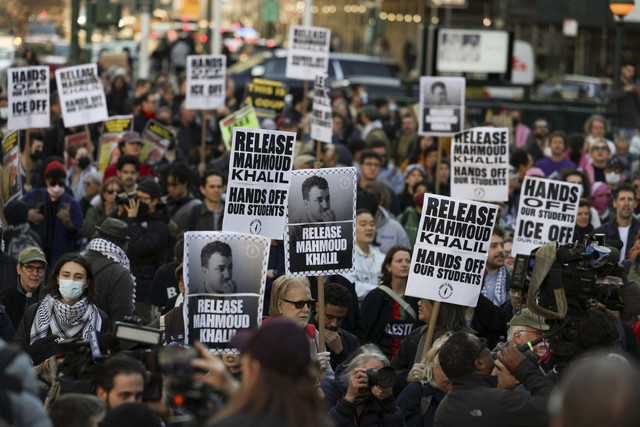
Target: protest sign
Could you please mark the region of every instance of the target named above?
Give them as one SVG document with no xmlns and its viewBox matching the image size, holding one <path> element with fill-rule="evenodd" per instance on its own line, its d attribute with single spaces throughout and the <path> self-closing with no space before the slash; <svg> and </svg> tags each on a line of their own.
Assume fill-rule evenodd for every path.
<svg viewBox="0 0 640 427">
<path fill-rule="evenodd" d="M 259 79 L 255 79 L 247 85 L 244 100 L 244 105 L 252 105 L 258 118 L 269 118 L 274 119 L 278 114 L 282 112 L 285 106 L 285 99 L 288 89 L 282 82 Z"/>
<path fill-rule="evenodd" d="M 55 71 L 57 86 L 63 119 L 65 128 L 104 121 L 108 119 L 106 100 L 102 83 L 99 77 L 96 64 L 84 64 L 80 65 L 62 68 Z"/>
<path fill-rule="evenodd" d="M 197 340 L 208 346 L 214 354 L 240 352 L 229 347 L 230 340 L 237 331 L 253 329 L 261 324 L 270 240 L 265 237 L 239 233 L 215 232 L 186 232 L 184 238 L 184 265 L 183 274 L 186 297 L 184 307 L 185 342 L 191 345 Z"/>
<path fill-rule="evenodd" d="M 315 140 L 330 143 L 332 142 L 332 123 L 333 125 L 332 109 L 329 94 L 328 75 L 324 74 L 320 75 L 316 75 L 314 86 L 313 111 L 311 122 L 311 138 Z"/>
<path fill-rule="evenodd" d="M 231 150 L 231 136 L 234 128 L 239 127 L 255 129 L 259 129 L 260 127 L 256 113 L 252 105 L 247 105 L 219 121 L 219 124 L 224 143 L 228 152 Z"/>
<path fill-rule="evenodd" d="M 497 206 L 478 202 L 429 194 L 425 194 L 424 203 L 417 236 L 412 256 L 411 267 L 407 283 L 406 295 L 467 306 L 475 306 L 483 283 L 483 276 L 494 225 L 497 219 Z"/>
<path fill-rule="evenodd" d="M 83 147 L 89 149 L 89 137 L 85 131 L 81 131 L 64 137 L 64 150 L 65 166 L 68 171 L 72 164 L 72 159 L 68 156 L 67 151 L 69 147 L 74 146 Z"/>
<path fill-rule="evenodd" d="M 3 196 L 5 205 L 11 201 L 22 196 L 22 188 L 20 180 L 20 156 L 19 133 L 17 130 L 8 134 L 2 142 L 3 166 L 4 175 L 3 180 Z"/>
<path fill-rule="evenodd" d="M 142 135 L 141 134 L 142 145 L 139 157 L 141 162 L 147 163 L 150 166 L 156 164 L 163 156 L 165 152 L 176 135 L 174 128 L 168 127 L 153 119 L 148 122 Z"/>
<path fill-rule="evenodd" d="M 15 130 L 34 128 L 48 128 L 50 124 L 49 77 L 49 68 L 46 66 L 30 66 L 32 67 L 10 68 L 7 71 L 8 113 L 7 121 L 8 129 Z"/>
<path fill-rule="evenodd" d="M 98 170 L 103 173 L 109 165 L 117 162 L 120 152 L 117 146 L 125 131 L 133 131 L 133 115 L 124 115 L 122 116 L 113 116 L 104 122 L 100 139 L 100 146 Z"/>
<path fill-rule="evenodd" d="M 509 137 L 507 128 L 478 127 L 463 131 L 454 135 L 452 139 L 452 156 L 450 180 L 450 192 L 460 198 L 499 202 L 508 200 Z"/>
<path fill-rule="evenodd" d="M 534 249 L 555 240 L 559 245 L 572 243 L 579 202 L 582 187 L 578 184 L 527 176 L 522 183 L 512 250 L 512 254 L 529 254 Z"/>
<path fill-rule="evenodd" d="M 446 136 L 450 136 L 455 133 L 461 131 L 464 127 L 465 85 L 466 80 L 461 77 L 438 77 L 424 76 L 420 78 L 420 100 L 419 135 Z"/>
<path fill-rule="evenodd" d="M 228 188 L 222 227 L 223 231 L 235 231 L 261 235 L 274 239 L 282 239 L 286 217 L 287 202 L 296 136 L 294 132 L 271 131 L 236 127 L 233 131 L 233 147 L 231 152 Z"/>
<path fill-rule="evenodd" d="M 355 213 L 357 185 L 356 170 L 352 167 L 298 170 L 292 172 L 289 195 L 287 225 L 285 229 L 285 263 L 287 276 L 322 276 L 354 272 Z"/>
<path fill-rule="evenodd" d="M 289 43 L 286 67 L 286 78 L 292 79 L 311 80 L 316 74 L 323 74 L 328 72 L 331 32 L 329 28 L 300 26 L 291 26 L 289 33 Z"/>
<path fill-rule="evenodd" d="M 186 109 L 199 110 L 208 110 L 220 108 L 225 105 L 226 91 L 226 55 L 188 55 L 187 60 L 186 74 L 187 76 L 186 103 Z"/>
</svg>

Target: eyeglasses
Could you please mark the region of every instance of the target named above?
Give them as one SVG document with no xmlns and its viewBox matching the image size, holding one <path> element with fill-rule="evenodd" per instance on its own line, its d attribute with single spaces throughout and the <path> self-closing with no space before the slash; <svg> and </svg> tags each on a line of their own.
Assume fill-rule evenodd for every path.
<svg viewBox="0 0 640 427">
<path fill-rule="evenodd" d="M 480 343 L 481 345 L 474 359 L 475 360 L 479 359 L 482 352 L 487 346 L 487 339 L 485 338 L 479 338 Z"/>
<path fill-rule="evenodd" d="M 106 188 L 105 193 L 109 194 L 113 194 L 118 193 L 123 191 L 124 190 L 116 189 L 107 189 Z"/>
<path fill-rule="evenodd" d="M 593 151 L 609 151 L 609 150 L 608 146 L 594 146 L 590 149 Z"/>
<path fill-rule="evenodd" d="M 44 273 L 46 269 L 44 266 L 40 266 L 28 265 L 22 264 L 22 268 L 23 268 L 29 273 L 33 273 L 35 269 L 36 272 L 40 274 Z"/>
<path fill-rule="evenodd" d="M 294 305 L 297 310 L 301 309 L 306 305 L 310 310 L 312 307 L 314 303 L 315 305 L 315 300 L 311 299 L 312 300 L 302 301 L 293 301 L 285 299 L 282 300 L 286 302 Z"/>
</svg>

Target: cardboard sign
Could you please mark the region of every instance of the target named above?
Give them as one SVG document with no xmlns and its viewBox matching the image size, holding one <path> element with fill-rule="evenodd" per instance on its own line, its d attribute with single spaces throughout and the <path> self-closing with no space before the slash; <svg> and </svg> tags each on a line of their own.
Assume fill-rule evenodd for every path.
<svg viewBox="0 0 640 427">
<path fill-rule="evenodd" d="M 32 67 L 10 68 L 7 71 L 7 82 L 8 102 L 9 106 L 8 111 L 8 129 L 15 130 L 35 128 L 48 128 L 50 125 L 49 68 L 46 66 L 30 66 Z"/>
<path fill-rule="evenodd" d="M 234 128 L 239 127 L 255 129 L 259 129 L 260 127 L 258 119 L 253 107 L 252 105 L 247 105 L 219 121 L 219 124 L 224 143 L 226 147 L 227 151 L 231 151 L 231 136 Z"/>
<path fill-rule="evenodd" d="M 355 167 L 297 170 L 292 172 L 289 196 L 288 215 L 285 240 L 285 263 L 287 276 L 313 276 L 349 273 L 354 271 L 355 221 L 357 183 Z"/>
<path fill-rule="evenodd" d="M 288 196 L 296 137 L 294 132 L 258 130 L 236 127 L 233 131 L 233 147 L 231 152 L 229 180 L 222 227 L 223 231 L 235 231 L 261 235 L 274 239 L 282 239 L 286 218 Z"/>
<path fill-rule="evenodd" d="M 184 264 L 183 275 L 186 295 L 184 307 L 185 342 L 191 345 L 197 340 L 208 346 L 213 354 L 239 353 L 239 350 L 228 347 L 230 340 L 237 331 L 257 328 L 261 324 L 269 247 L 269 239 L 259 236 L 236 233 L 208 232 L 186 232 L 184 238 Z"/>
<path fill-rule="evenodd" d="M 419 131 L 419 135 L 446 136 L 451 136 L 455 133 L 461 131 L 464 127 L 465 88 L 466 80 L 461 77 L 438 77 L 424 76 L 420 78 L 420 100 Z"/>
<path fill-rule="evenodd" d="M 411 267 L 407 283 L 406 295 L 468 306 L 476 306 L 483 282 L 483 276 L 494 225 L 497 219 L 497 206 L 478 202 L 429 194 L 425 194 L 424 204 L 417 236 L 412 256 Z"/>
<path fill-rule="evenodd" d="M 313 112 L 311 122 L 311 138 L 315 140 L 330 143 L 332 142 L 332 126 L 333 120 L 331 103 L 329 93 L 328 76 L 325 74 L 316 76 L 314 85 Z"/>
<path fill-rule="evenodd" d="M 117 146 L 125 131 L 133 131 L 133 115 L 124 115 L 122 116 L 113 116 L 103 123 L 102 131 L 100 139 L 100 146 L 98 170 L 103 173 L 109 165 L 116 163 L 120 155 L 120 152 Z"/>
<path fill-rule="evenodd" d="M 313 79 L 315 75 L 328 73 L 330 43 L 331 39 L 331 31 L 327 28 L 317 27 L 291 26 L 289 33 L 289 44 L 286 67 L 286 78 L 294 79 L 309 80 Z"/>
<path fill-rule="evenodd" d="M 527 176 L 522 183 L 512 250 L 512 254 L 528 254 L 534 249 L 555 240 L 559 245 L 573 243 L 573 232 L 577 215 L 581 186 L 578 184 Z"/>
<path fill-rule="evenodd" d="M 452 150 L 450 183 L 451 193 L 460 198 L 473 199 L 483 201 L 495 201 L 499 202 L 508 200 L 509 135 L 507 128 L 501 128 L 479 127 L 466 130 L 456 134 L 452 139 Z"/>
<path fill-rule="evenodd" d="M 149 166 L 156 164 L 163 156 L 171 142 L 175 138 L 176 134 L 174 129 L 155 120 L 150 120 L 147 124 L 141 136 L 142 142 L 142 147 L 139 157 L 141 162 L 146 162 Z"/>
<path fill-rule="evenodd" d="M 56 80 L 64 124 L 65 127 L 70 127 L 104 121 L 108 119 L 106 100 L 102 83 L 99 77 L 96 64 L 84 64 L 76 66 L 62 68 L 55 70 Z"/>
<path fill-rule="evenodd" d="M 22 189 L 20 177 L 20 156 L 19 133 L 17 130 L 8 134 L 2 143 L 3 165 L 3 170 L 4 174 L 3 181 L 3 196 L 5 205 L 11 201 L 16 199 L 22 196 Z"/>
<path fill-rule="evenodd" d="M 220 108 L 225 105 L 226 91 L 226 55 L 188 55 L 187 59 L 186 76 L 187 74 L 186 108 L 194 110 L 208 110 Z"/>
<path fill-rule="evenodd" d="M 277 115 L 283 111 L 285 106 L 285 100 L 288 90 L 287 86 L 281 82 L 259 79 L 255 79 L 246 86 L 246 94 L 244 98 L 244 105 L 253 105 L 256 115 L 260 118 L 270 118 L 275 119 Z"/>
</svg>

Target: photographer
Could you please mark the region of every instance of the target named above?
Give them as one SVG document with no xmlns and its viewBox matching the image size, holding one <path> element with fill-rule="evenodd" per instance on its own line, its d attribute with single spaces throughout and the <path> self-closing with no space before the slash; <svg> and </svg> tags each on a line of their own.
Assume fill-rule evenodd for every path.
<svg viewBox="0 0 640 427">
<path fill-rule="evenodd" d="M 127 254 L 131 263 L 131 270 L 136 280 L 136 301 L 134 314 L 142 318 L 144 324 L 148 324 L 151 320 L 151 313 L 150 294 L 155 271 L 164 263 L 165 255 L 169 242 L 169 231 L 165 220 L 164 209 L 159 209 L 159 204 L 161 193 L 159 185 L 151 178 L 145 178 L 138 183 L 135 197 L 129 199 L 127 204 L 121 204 L 118 209 L 118 216 L 127 223 L 130 240 Z"/>
<path fill-rule="evenodd" d="M 325 397 L 325 403 L 333 420 L 340 426 L 405 426 L 404 416 L 396 405 L 392 391 L 395 375 L 391 373 L 388 384 L 376 384 L 371 377 L 382 377 L 380 369 L 389 366 L 389 361 L 375 344 L 367 344 L 355 351 L 348 363 L 339 366 L 335 379 L 323 379 L 320 384 Z"/>
</svg>

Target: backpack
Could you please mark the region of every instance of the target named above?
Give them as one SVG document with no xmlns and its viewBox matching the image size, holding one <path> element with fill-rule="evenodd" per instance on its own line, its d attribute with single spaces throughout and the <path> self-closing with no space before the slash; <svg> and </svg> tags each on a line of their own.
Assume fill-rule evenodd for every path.
<svg viewBox="0 0 640 427">
<path fill-rule="evenodd" d="M 4 236 L 7 246 L 4 251 L 10 256 L 18 260 L 20 252 L 28 247 L 33 246 L 37 247 L 42 250 L 42 247 L 39 240 L 35 240 L 38 236 L 29 228 L 28 224 L 23 224 L 27 227 L 22 228 L 22 224 L 9 230 L 5 231 Z"/>
</svg>

